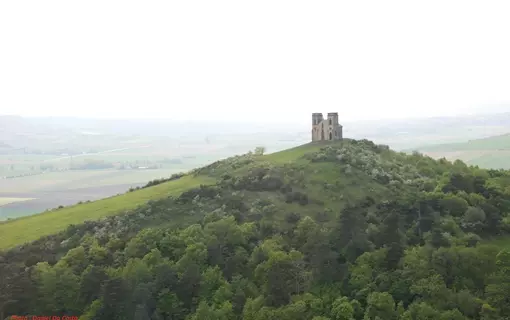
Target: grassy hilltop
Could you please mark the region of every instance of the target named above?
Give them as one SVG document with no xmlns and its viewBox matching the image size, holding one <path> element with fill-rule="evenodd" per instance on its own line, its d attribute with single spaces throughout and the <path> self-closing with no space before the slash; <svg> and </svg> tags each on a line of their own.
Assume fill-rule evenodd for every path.
<svg viewBox="0 0 510 320">
<path fill-rule="evenodd" d="M 0 274 L 6 275 L 0 283 L 0 297 L 0 315 L 23 314 L 78 314 L 83 319 L 303 319 L 323 320 L 332 319 L 502 319 L 510 316 L 506 297 L 510 292 L 510 254 L 506 251 L 510 229 L 510 172 L 501 170 L 486 170 L 415 154 L 398 153 L 366 140 L 346 140 L 338 142 L 312 143 L 268 155 L 256 152 L 229 158 L 195 170 L 179 179 L 107 199 L 7 222 L 0 225 L 0 242 L 6 251 L 0 255 Z"/>
</svg>

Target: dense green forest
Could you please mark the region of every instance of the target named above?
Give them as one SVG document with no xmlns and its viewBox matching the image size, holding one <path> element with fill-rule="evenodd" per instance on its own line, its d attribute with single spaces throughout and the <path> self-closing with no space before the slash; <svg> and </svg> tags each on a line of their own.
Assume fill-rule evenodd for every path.
<svg viewBox="0 0 510 320">
<path fill-rule="evenodd" d="M 510 319 L 510 250 L 491 244 L 493 239 L 501 239 L 510 234 L 510 171 L 470 168 L 460 161 L 435 160 L 418 154 L 406 155 L 366 140 L 346 140 L 339 142 L 307 145 L 274 154 L 251 153 L 230 158 L 193 171 L 189 175 L 207 175 L 217 179 L 217 183 L 186 191 L 179 196 L 150 202 L 134 211 L 70 227 L 64 232 L 0 253 L 0 320 L 12 315 L 69 315 L 87 319 L 114 319 L 261 320 L 328 320 L 412 320 Z"/>
</svg>

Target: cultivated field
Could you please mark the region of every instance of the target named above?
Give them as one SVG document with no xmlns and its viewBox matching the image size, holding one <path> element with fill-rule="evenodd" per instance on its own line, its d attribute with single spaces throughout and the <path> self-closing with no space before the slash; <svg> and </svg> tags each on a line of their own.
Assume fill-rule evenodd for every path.
<svg viewBox="0 0 510 320">
<path fill-rule="evenodd" d="M 250 147 L 255 148 L 256 144 L 252 142 L 245 145 L 232 144 L 229 146 L 223 145 L 184 148 L 181 152 L 181 160 L 174 163 L 166 163 L 170 156 L 167 149 L 162 148 L 158 150 L 150 148 L 137 153 L 132 150 L 120 152 L 100 154 L 93 157 L 88 155 L 88 159 L 111 161 L 133 161 L 144 165 L 145 161 L 162 161 L 164 165 L 162 169 L 121 170 L 117 169 L 56 171 L 5 179 L 0 179 L 0 197 L 9 198 L 30 198 L 31 200 L 14 203 L 0 203 L 0 220 L 19 217 L 37 213 L 63 205 L 72 205 L 82 201 L 92 201 L 126 192 L 129 188 L 143 185 L 152 180 L 162 178 L 169 178 L 173 173 L 184 172 L 233 155 L 248 152 Z M 14 157 L 10 155 L 3 155 L 4 162 L 8 160 L 18 168 L 29 168 L 33 166 L 25 163 L 32 160 L 36 163 L 42 162 L 66 164 L 70 159 L 55 158 L 27 155 Z M 277 141 L 271 144 L 272 150 L 282 149 L 292 144 L 292 141 L 282 142 Z M 194 151 L 196 155 L 191 155 Z"/>
<path fill-rule="evenodd" d="M 87 188 L 100 187 L 115 185 L 124 185 L 145 183 L 156 178 L 168 177 L 175 173 L 183 171 L 187 171 L 191 168 L 176 168 L 174 169 L 133 170 L 83 170 L 59 172 L 51 172 L 38 175 L 29 176 L 10 179 L 4 179 L 0 180 L 0 194 L 5 192 L 18 193 L 31 193 L 55 191 L 64 191 Z"/>
<path fill-rule="evenodd" d="M 61 206 L 70 206 L 81 202 L 97 200 L 115 195 L 122 194 L 129 190 L 134 185 L 117 185 L 97 187 L 77 189 L 67 190 L 51 191 L 32 193 L 6 193 L 0 194 L 0 196 L 7 198 L 15 198 L 19 199 L 25 197 L 30 200 L 14 202 L 0 206 L 0 221 L 38 213 Z"/>
<path fill-rule="evenodd" d="M 188 170 L 157 169 L 153 170 L 125 171 L 119 170 L 100 170 L 53 172 L 32 176 L 10 179 L 0 179 L 0 221 L 10 218 L 14 218 L 37 213 L 63 205 L 64 206 L 73 205 L 79 202 L 92 201 L 124 193 L 131 188 L 144 185 L 151 180 L 168 177 L 175 173 Z"/>
</svg>

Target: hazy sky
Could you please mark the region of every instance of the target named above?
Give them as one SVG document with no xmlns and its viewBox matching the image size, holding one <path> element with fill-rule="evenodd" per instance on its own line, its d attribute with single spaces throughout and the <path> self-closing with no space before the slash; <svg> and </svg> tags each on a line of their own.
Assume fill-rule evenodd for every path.
<svg viewBox="0 0 510 320">
<path fill-rule="evenodd" d="M 104 1 L 49 1 L 0 1 L 0 114 L 81 116 L 98 117 L 167 117 L 185 119 L 231 120 L 237 118 L 248 120 L 308 120 L 313 112 L 339 111 L 340 119 L 356 119 L 458 114 L 486 106 L 510 103 L 510 3 L 506 1 L 280 1 Z"/>
</svg>

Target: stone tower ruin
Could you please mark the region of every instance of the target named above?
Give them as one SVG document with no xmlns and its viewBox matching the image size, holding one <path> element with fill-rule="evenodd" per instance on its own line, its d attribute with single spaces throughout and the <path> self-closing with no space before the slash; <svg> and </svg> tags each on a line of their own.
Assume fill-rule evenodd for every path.
<svg viewBox="0 0 510 320">
<path fill-rule="evenodd" d="M 339 124 L 338 119 L 338 113 L 327 113 L 327 119 L 324 119 L 322 113 L 312 113 L 312 141 L 317 141 L 340 140 L 343 138 L 342 131 L 343 127 Z"/>
</svg>

